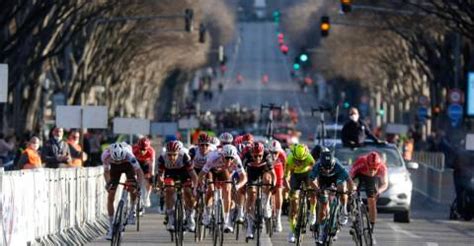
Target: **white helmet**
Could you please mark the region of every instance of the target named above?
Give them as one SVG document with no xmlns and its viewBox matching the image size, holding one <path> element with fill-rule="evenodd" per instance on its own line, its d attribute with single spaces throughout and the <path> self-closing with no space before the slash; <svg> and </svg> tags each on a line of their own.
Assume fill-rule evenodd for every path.
<svg viewBox="0 0 474 246">
<path fill-rule="evenodd" d="M 268 147 L 269 151 L 273 152 L 277 152 L 282 151 L 282 148 L 280 142 L 277 140 L 271 140 L 271 141 Z"/>
<path fill-rule="evenodd" d="M 111 159 L 115 161 L 120 161 L 124 160 L 127 156 L 128 150 L 128 144 L 121 142 L 123 143 L 115 143 L 111 144 L 109 148 Z"/>
<path fill-rule="evenodd" d="M 236 157 L 238 154 L 236 147 L 230 144 L 227 144 L 223 146 L 222 153 L 224 157 Z"/>
<path fill-rule="evenodd" d="M 215 146 L 219 146 L 220 145 L 220 141 L 219 138 L 215 137 L 212 137 L 211 142 L 211 144 Z"/>
<path fill-rule="evenodd" d="M 219 140 L 220 140 L 222 144 L 232 144 L 233 142 L 233 138 L 232 134 L 228 133 L 229 132 L 225 132 L 223 133 L 219 136 Z"/>
</svg>

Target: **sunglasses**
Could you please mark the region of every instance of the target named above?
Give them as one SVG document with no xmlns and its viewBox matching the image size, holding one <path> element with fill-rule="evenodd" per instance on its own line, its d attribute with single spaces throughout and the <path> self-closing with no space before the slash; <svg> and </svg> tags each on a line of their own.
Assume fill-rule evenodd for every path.
<svg viewBox="0 0 474 246">
<path fill-rule="evenodd" d="M 227 160 L 234 160 L 234 157 L 227 156 L 229 157 L 224 157 L 226 161 Z"/>
</svg>

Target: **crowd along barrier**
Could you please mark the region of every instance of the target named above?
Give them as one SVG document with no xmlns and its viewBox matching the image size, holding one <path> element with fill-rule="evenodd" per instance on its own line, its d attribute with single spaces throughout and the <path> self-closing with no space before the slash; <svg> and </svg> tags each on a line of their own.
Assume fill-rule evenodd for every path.
<svg viewBox="0 0 474 246">
<path fill-rule="evenodd" d="M 449 168 L 445 168 L 445 158 L 443 153 L 431 152 L 415 152 L 412 159 L 419 164 L 419 168 L 411 172 L 414 190 L 433 201 L 440 204 L 446 205 L 451 204 L 455 197 L 455 191 L 453 179 L 453 170 Z"/>
<path fill-rule="evenodd" d="M 0 204 L 2 237 L 0 244 L 5 246 L 16 245 L 81 245 L 104 233 L 106 226 L 106 192 L 104 188 L 103 167 L 98 167 L 85 168 L 41 169 L 0 172 L 0 181 L 1 200 Z"/>
</svg>

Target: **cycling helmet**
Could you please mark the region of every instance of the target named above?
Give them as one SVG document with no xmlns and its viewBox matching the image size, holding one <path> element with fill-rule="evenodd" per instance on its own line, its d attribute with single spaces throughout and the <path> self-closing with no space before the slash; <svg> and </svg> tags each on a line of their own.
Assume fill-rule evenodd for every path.
<svg viewBox="0 0 474 246">
<path fill-rule="evenodd" d="M 336 163 L 336 162 L 330 151 L 322 151 L 320 157 L 320 162 L 322 167 L 327 170 L 332 170 L 334 167 Z"/>
<path fill-rule="evenodd" d="M 211 137 L 211 144 L 215 146 L 219 146 L 220 145 L 220 141 L 219 138 L 215 137 Z"/>
<path fill-rule="evenodd" d="M 238 155 L 236 147 L 235 147 L 232 145 L 228 144 L 223 146 L 222 153 L 224 157 L 234 157 Z"/>
<path fill-rule="evenodd" d="M 295 144 L 292 150 L 293 157 L 297 160 L 302 161 L 306 159 L 308 155 L 308 151 L 309 153 L 307 146 L 303 144 Z"/>
<path fill-rule="evenodd" d="M 245 142 L 249 143 L 253 143 L 254 142 L 254 138 L 252 134 L 248 133 L 244 135 L 243 134 L 242 140 L 245 144 Z"/>
<path fill-rule="evenodd" d="M 256 142 L 252 145 L 251 152 L 253 154 L 262 154 L 264 151 L 264 145 L 260 142 Z"/>
<path fill-rule="evenodd" d="M 203 133 L 199 135 L 198 142 L 200 144 L 211 144 L 212 140 L 212 137 L 208 136 L 208 134 L 204 133 Z"/>
<path fill-rule="evenodd" d="M 121 143 L 115 143 L 111 144 L 109 148 L 111 159 L 114 161 L 123 161 L 127 156 L 128 148 L 128 144 L 127 144 L 123 142 Z"/>
<path fill-rule="evenodd" d="M 181 147 L 180 143 L 179 142 L 179 141 L 174 140 L 176 141 L 171 141 L 167 143 L 166 148 L 167 153 L 178 153 L 180 151 Z"/>
<path fill-rule="evenodd" d="M 377 168 L 382 162 L 380 155 L 377 152 L 373 151 L 367 154 L 367 164 L 369 168 Z"/>
<path fill-rule="evenodd" d="M 234 145 L 237 145 L 235 146 L 242 144 L 243 140 L 243 136 L 237 136 L 234 140 Z"/>
<path fill-rule="evenodd" d="M 221 142 L 223 144 L 232 144 L 233 140 L 233 138 L 232 134 L 228 133 L 229 132 L 225 132 L 223 133 L 219 136 L 220 143 Z"/>
<path fill-rule="evenodd" d="M 271 141 L 268 146 L 269 151 L 273 152 L 277 152 L 282 151 L 282 148 L 280 142 L 277 140 L 271 140 Z"/>
<path fill-rule="evenodd" d="M 137 144 L 140 149 L 143 150 L 147 149 L 151 147 L 151 143 L 149 139 L 145 137 L 144 137 L 140 139 L 139 140 Z"/>
<path fill-rule="evenodd" d="M 311 151 L 311 154 L 314 160 L 318 160 L 320 157 L 322 152 L 329 152 L 330 150 L 326 147 L 320 145 L 316 145 Z"/>
</svg>

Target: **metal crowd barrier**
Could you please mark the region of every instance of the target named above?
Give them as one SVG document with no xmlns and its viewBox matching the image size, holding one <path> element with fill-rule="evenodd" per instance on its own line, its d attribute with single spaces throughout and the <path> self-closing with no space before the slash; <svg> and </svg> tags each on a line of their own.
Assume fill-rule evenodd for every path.
<svg viewBox="0 0 474 246">
<path fill-rule="evenodd" d="M 103 167 L 92 167 L 90 168 L 44 169 L 25 170 L 5 172 L 0 169 L 0 188 L 1 194 L 0 211 L 2 239 L 0 241 L 0 245 L 30 245 L 56 243 L 62 244 L 72 242 L 79 244 L 84 241 L 76 238 L 91 236 L 95 224 L 105 220 L 106 210 L 106 193 L 104 188 Z M 84 231 L 83 228 L 89 228 L 89 232 Z"/>
<path fill-rule="evenodd" d="M 443 153 L 431 152 L 414 152 L 413 161 L 419 162 L 419 168 L 411 172 L 414 190 L 433 201 L 437 203 L 446 205 L 451 203 L 455 197 L 455 191 L 453 179 L 453 170 L 445 167 L 444 162 L 445 158 Z"/>
</svg>

